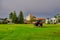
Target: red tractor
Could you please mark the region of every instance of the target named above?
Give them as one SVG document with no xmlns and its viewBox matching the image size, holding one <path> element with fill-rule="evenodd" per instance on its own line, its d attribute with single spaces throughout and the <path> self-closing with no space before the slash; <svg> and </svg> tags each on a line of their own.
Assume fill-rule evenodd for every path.
<svg viewBox="0 0 60 40">
<path fill-rule="evenodd" d="M 35 22 L 34 23 L 35 26 L 39 26 L 40 27 L 41 26 L 42 28 L 44 19 L 42 18 L 37 18 Z"/>
</svg>

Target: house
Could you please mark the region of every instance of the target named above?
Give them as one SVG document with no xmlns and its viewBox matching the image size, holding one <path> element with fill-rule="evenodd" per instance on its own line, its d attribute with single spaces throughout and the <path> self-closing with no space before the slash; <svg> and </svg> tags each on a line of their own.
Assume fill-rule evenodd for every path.
<svg viewBox="0 0 60 40">
<path fill-rule="evenodd" d="M 10 19 L 6 19 L 8 20 L 8 24 L 12 24 L 12 20 Z"/>
<path fill-rule="evenodd" d="M 45 22 L 45 18 L 35 18 L 35 20 L 43 20 L 41 21 Z"/>
<path fill-rule="evenodd" d="M 29 21 L 31 21 L 29 20 L 33 17 L 31 13 L 27 16 L 26 15 L 26 20 Z"/>
<path fill-rule="evenodd" d="M 56 24 L 57 23 L 57 19 L 55 18 L 47 18 L 45 22 L 47 24 Z"/>
<path fill-rule="evenodd" d="M 33 19 L 37 18 L 30 13 L 29 15 L 28 13 L 28 17 L 27 15 L 24 22 L 27 23 L 32 23 L 30 21 Z"/>
<path fill-rule="evenodd" d="M 0 24 L 4 22 L 4 19 L 2 18 L 0 18 Z"/>
<path fill-rule="evenodd" d="M 50 24 L 50 18 L 47 18 L 45 21 L 46 24 Z"/>
<path fill-rule="evenodd" d="M 54 24 L 58 21 L 57 20 L 56 18 L 51 18 L 51 22 L 49 23 Z"/>
<path fill-rule="evenodd" d="M 11 24 L 12 22 L 12 20 L 7 18 L 3 19 L 4 18 L 0 18 L 0 24 Z"/>
</svg>

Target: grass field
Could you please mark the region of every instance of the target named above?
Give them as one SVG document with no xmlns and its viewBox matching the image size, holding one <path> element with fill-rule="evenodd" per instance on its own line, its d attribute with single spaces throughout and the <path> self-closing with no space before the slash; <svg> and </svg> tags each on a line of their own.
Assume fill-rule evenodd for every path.
<svg viewBox="0 0 60 40">
<path fill-rule="evenodd" d="M 43 28 L 35 28 L 34 25 L 30 24 L 0 24 L 0 40 L 60 40 L 60 24 L 44 24 Z"/>
</svg>

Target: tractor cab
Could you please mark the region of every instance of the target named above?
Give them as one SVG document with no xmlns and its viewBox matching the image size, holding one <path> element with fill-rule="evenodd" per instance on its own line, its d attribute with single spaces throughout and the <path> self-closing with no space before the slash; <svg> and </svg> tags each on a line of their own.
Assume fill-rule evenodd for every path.
<svg viewBox="0 0 60 40">
<path fill-rule="evenodd" d="M 40 27 L 41 26 L 42 28 L 44 19 L 40 18 L 37 18 L 35 22 L 34 23 L 35 26 L 39 26 Z"/>
</svg>

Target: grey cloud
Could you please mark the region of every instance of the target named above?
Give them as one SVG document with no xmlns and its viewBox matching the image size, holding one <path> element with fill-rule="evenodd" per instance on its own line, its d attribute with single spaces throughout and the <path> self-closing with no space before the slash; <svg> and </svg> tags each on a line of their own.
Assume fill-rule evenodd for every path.
<svg viewBox="0 0 60 40">
<path fill-rule="evenodd" d="M 0 6 L 2 6 L 2 10 L 1 11 L 2 11 L 2 14 L 4 14 L 5 13 L 6 14 L 6 17 L 8 13 L 10 13 L 11 11 L 16 10 L 17 13 L 21 10 L 23 10 L 24 11 L 24 14 L 26 16 L 27 14 L 31 12 L 33 15 L 39 16 L 39 15 L 42 15 L 42 16 L 51 16 L 52 15 L 53 16 L 56 12 L 60 12 L 59 8 L 60 9 L 60 0 L 0 0 L 1 2 Z M 58 10 L 56 11 L 56 10 Z M 2 15 L 0 14 L 0 15 Z M 40 14 L 38 15 L 38 14 Z M 1 8 L 1 7 L 0 7 Z M 37 14 L 37 15 L 36 14 Z M 51 15 L 50 15 L 51 14 Z"/>
</svg>

